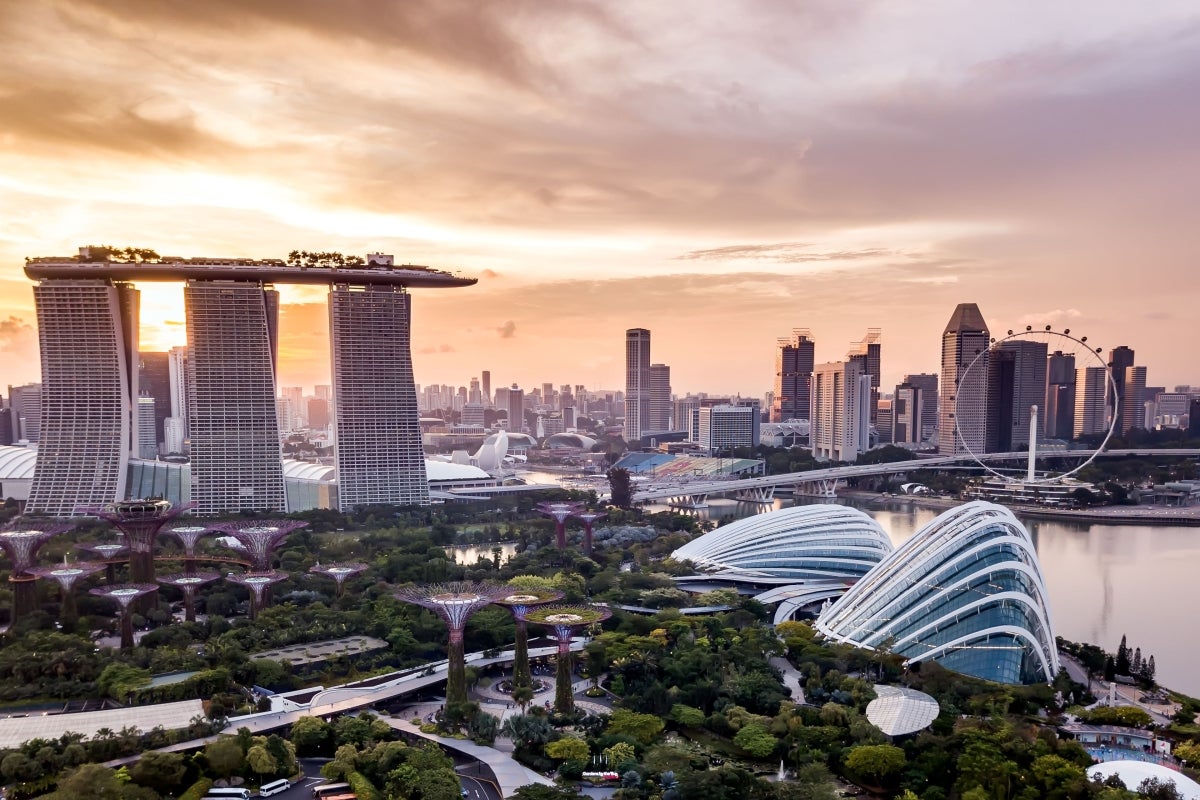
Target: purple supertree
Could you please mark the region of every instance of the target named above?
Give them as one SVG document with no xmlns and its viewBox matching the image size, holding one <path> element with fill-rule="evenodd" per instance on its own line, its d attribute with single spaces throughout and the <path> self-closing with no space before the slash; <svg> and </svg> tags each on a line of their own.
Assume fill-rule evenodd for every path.
<svg viewBox="0 0 1200 800">
<path fill-rule="evenodd" d="M 212 533 L 212 529 L 206 525 L 180 525 L 166 529 L 162 533 L 178 539 L 183 546 L 185 555 L 185 571 L 189 574 L 195 573 L 195 563 L 196 547 L 199 539 Z"/>
<path fill-rule="evenodd" d="M 527 622 L 551 627 L 557 642 L 557 662 L 555 707 L 560 713 L 569 714 L 574 710 L 570 643 L 575 631 L 603 621 L 611 617 L 612 611 L 605 605 L 594 605 L 555 604 L 542 606 L 528 611 L 525 615 Z"/>
<path fill-rule="evenodd" d="M 578 519 L 584 522 L 585 527 L 584 548 L 585 553 L 590 554 L 593 548 L 593 526 L 594 522 L 607 516 L 607 512 L 593 510 L 575 513 L 574 516 Z"/>
<path fill-rule="evenodd" d="M 573 516 L 585 506 L 582 502 L 544 502 L 538 504 L 537 511 L 554 519 L 556 524 L 556 540 L 558 549 L 562 550 L 566 548 L 566 535 L 565 526 L 566 520 Z"/>
<path fill-rule="evenodd" d="M 77 619 L 76 603 L 73 590 L 76 582 L 105 569 L 107 565 L 103 563 L 91 562 L 77 562 L 73 564 L 68 564 L 64 556 L 64 561 L 62 565 L 51 567 L 36 567 L 29 569 L 30 573 L 40 578 L 56 580 L 59 584 L 61 591 L 61 619 L 65 621 Z"/>
<path fill-rule="evenodd" d="M 252 572 L 265 573 L 271 571 L 274 552 L 284 538 L 294 531 L 308 526 L 307 522 L 288 520 L 244 520 L 233 522 L 214 524 L 211 530 L 231 536 L 242 545 L 250 559 Z"/>
<path fill-rule="evenodd" d="M 0 529 L 0 546 L 7 554 L 13 565 L 9 580 L 13 586 L 14 595 L 12 617 L 14 622 L 34 610 L 36 604 L 35 576 L 29 572 L 42 545 L 51 538 L 72 528 L 71 524 L 54 523 L 44 524 L 31 520 L 17 519 Z"/>
<path fill-rule="evenodd" d="M 532 677 L 530 669 L 528 653 L 528 633 L 524 615 L 533 607 L 559 600 L 564 596 L 562 591 L 551 588 L 536 588 L 532 589 L 509 587 L 513 593 L 493 600 L 494 604 L 508 607 L 514 617 L 516 629 L 512 685 L 514 699 L 523 706 L 532 696 Z"/>
<path fill-rule="evenodd" d="M 106 575 L 105 579 L 107 583 L 112 584 L 116 582 L 115 569 L 115 564 L 128 549 L 124 542 L 106 542 L 102 543 L 83 543 L 75 546 L 80 549 L 100 557 L 105 563 Z"/>
<path fill-rule="evenodd" d="M 344 586 L 347 579 L 368 569 L 369 564 L 357 563 L 345 563 L 317 564 L 309 569 L 309 573 L 323 575 L 333 579 L 336 584 L 336 597 L 342 597 L 344 590 Z"/>
<path fill-rule="evenodd" d="M 196 591 L 202 586 L 222 578 L 220 574 L 215 572 L 192 572 L 190 573 L 159 576 L 157 580 L 160 584 L 173 586 L 180 589 L 184 595 L 185 609 L 185 622 L 195 622 L 195 612 L 194 601 Z"/>
<path fill-rule="evenodd" d="M 424 607 L 434 612 L 448 624 L 449 638 L 446 706 L 448 714 L 452 721 L 459 721 L 467 702 L 465 674 L 464 630 L 469 616 L 499 598 L 512 593 L 512 588 L 486 583 L 453 582 L 441 584 L 415 585 L 401 588 L 395 593 L 396 599 Z"/>
<path fill-rule="evenodd" d="M 104 506 L 80 509 L 80 513 L 99 517 L 106 520 L 123 533 L 130 551 L 130 576 L 133 583 L 148 584 L 154 581 L 155 569 L 153 555 L 155 540 L 162 527 L 175 518 L 193 507 L 194 503 L 187 503 L 176 506 L 165 500 L 131 500 L 111 503 Z"/>
<path fill-rule="evenodd" d="M 265 571 L 228 575 L 226 579 L 233 583 L 244 586 L 250 590 L 251 594 L 250 612 L 249 616 L 251 620 L 256 619 L 258 612 L 269 604 L 269 590 L 270 586 L 287 578 L 287 573 L 275 571 Z"/>
<path fill-rule="evenodd" d="M 153 584 L 130 583 L 124 584 L 109 585 L 91 589 L 89 594 L 114 600 L 120 607 L 121 649 L 128 649 L 133 647 L 134 643 L 132 619 L 132 605 L 140 598 L 157 591 L 157 586 Z"/>
</svg>

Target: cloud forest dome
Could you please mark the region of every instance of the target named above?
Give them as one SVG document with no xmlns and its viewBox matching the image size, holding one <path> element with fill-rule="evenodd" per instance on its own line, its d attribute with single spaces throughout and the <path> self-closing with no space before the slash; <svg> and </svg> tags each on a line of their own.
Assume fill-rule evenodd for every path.
<svg viewBox="0 0 1200 800">
<path fill-rule="evenodd" d="M 873 649 L 886 648 L 912 662 L 932 660 L 951 670 L 989 680 L 1011 684 L 1049 682 L 1059 670 L 1046 589 L 1032 539 L 1022 524 L 1004 507 L 984 502 L 971 502 L 941 514 L 879 564 L 818 618 L 816 628 L 828 638 Z"/>
<path fill-rule="evenodd" d="M 748 517 L 718 528 L 678 548 L 672 555 L 673 559 L 691 561 L 699 568 L 709 571 L 735 571 L 751 576 L 757 575 L 800 580 L 814 580 L 862 577 L 892 552 L 893 547 L 887 534 L 870 516 L 856 509 L 835 505 L 810 505 L 789 507 L 765 514 Z"/>
</svg>

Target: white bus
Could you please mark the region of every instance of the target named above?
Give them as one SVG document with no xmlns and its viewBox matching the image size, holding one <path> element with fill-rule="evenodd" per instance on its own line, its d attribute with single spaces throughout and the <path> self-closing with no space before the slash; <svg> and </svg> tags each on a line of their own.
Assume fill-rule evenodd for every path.
<svg viewBox="0 0 1200 800">
<path fill-rule="evenodd" d="M 312 789 L 312 797 L 317 799 L 324 798 L 330 798 L 337 795 L 347 794 L 351 792 L 351 788 L 349 783 L 342 782 L 340 783 L 331 783 L 319 785 Z"/>
<path fill-rule="evenodd" d="M 261 786 L 259 790 L 259 796 L 264 797 L 268 797 L 286 791 L 291 785 L 287 779 L 280 779 Z"/>
<path fill-rule="evenodd" d="M 244 788 L 226 787 L 221 788 L 210 788 L 206 794 L 206 798 L 235 798 L 238 800 L 250 800 L 250 791 Z"/>
</svg>

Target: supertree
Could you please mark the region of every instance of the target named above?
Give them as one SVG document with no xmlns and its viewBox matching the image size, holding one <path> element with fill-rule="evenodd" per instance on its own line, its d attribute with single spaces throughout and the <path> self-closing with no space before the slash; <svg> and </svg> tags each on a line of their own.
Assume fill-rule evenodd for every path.
<svg viewBox="0 0 1200 800">
<path fill-rule="evenodd" d="M 80 509 L 80 513 L 99 517 L 106 520 L 123 533 L 130 551 L 129 559 L 131 580 L 135 583 L 149 584 L 154 582 L 155 569 L 153 555 L 155 540 L 160 530 L 170 521 L 194 506 L 191 502 L 175 506 L 165 500 L 131 500 L 111 503 L 104 506 Z"/>
<path fill-rule="evenodd" d="M 270 586 L 283 580 L 288 577 L 287 573 L 275 571 L 266 571 L 227 575 L 228 581 L 244 586 L 251 591 L 250 620 L 256 619 L 257 615 L 262 608 L 266 608 L 269 603 L 269 590 Z"/>
<path fill-rule="evenodd" d="M 593 526 L 594 522 L 607 516 L 607 512 L 593 510 L 575 513 L 574 517 L 584 522 L 585 527 L 584 548 L 585 553 L 590 554 L 593 548 Z"/>
<path fill-rule="evenodd" d="M 65 623 L 74 621 L 77 617 L 77 608 L 73 590 L 76 582 L 105 569 L 106 564 L 95 562 L 77 562 L 73 564 L 69 564 L 64 556 L 63 564 L 52 567 L 36 567 L 29 569 L 30 573 L 40 578 L 56 580 L 59 584 L 61 592 L 61 608 L 60 619 Z"/>
<path fill-rule="evenodd" d="M 250 559 L 252 572 L 261 573 L 271 572 L 274 552 L 284 538 L 296 530 L 307 527 L 308 523 L 294 520 L 245 520 L 241 521 L 213 524 L 212 531 L 225 534 L 240 542 Z"/>
<path fill-rule="evenodd" d="M 323 575 L 333 579 L 336 584 L 336 596 L 341 597 L 344 592 L 344 586 L 347 579 L 368 569 L 368 565 L 364 563 L 342 563 L 322 564 L 318 563 L 309 569 L 309 573 Z"/>
<path fill-rule="evenodd" d="M 115 561 L 129 548 L 122 542 L 108 542 L 106 543 L 84 543 L 76 545 L 78 549 L 95 554 L 105 562 L 106 578 L 106 583 L 112 584 L 116 582 L 115 571 Z"/>
<path fill-rule="evenodd" d="M 5 551 L 12 563 L 12 569 L 9 580 L 12 584 L 14 593 L 12 618 L 15 622 L 36 608 L 35 575 L 30 573 L 39 550 L 49 539 L 72 528 L 72 525 L 59 523 L 43 524 L 29 520 L 17 519 L 0 529 L 0 547 Z"/>
<path fill-rule="evenodd" d="M 539 607 L 528 611 L 525 616 L 528 622 L 551 627 L 558 643 L 556 679 L 555 709 L 562 714 L 571 714 L 574 709 L 570 644 L 573 633 L 580 629 L 603 621 L 612 616 L 608 606 L 596 605 L 553 604 Z"/>
<path fill-rule="evenodd" d="M 427 608 L 442 618 L 448 624 L 449 636 L 446 710 L 451 721 L 458 722 L 468 703 L 465 675 L 464 629 L 469 617 L 477 611 L 511 592 L 508 587 L 484 583 L 453 582 L 449 583 L 407 586 L 401 588 L 394 594 L 397 599 Z"/>
<path fill-rule="evenodd" d="M 139 598 L 157 591 L 157 586 L 153 584 L 130 583 L 124 584 L 108 585 L 91 589 L 89 594 L 114 600 L 120 607 L 121 649 L 128 649 L 133 647 L 134 643 L 132 617 L 132 606 Z"/>
<path fill-rule="evenodd" d="M 508 607 L 515 620 L 516 632 L 512 686 L 512 693 L 515 700 L 523 705 L 532 695 L 532 677 L 530 671 L 528 652 L 528 633 L 524 615 L 533 607 L 560 600 L 563 596 L 563 592 L 550 588 L 542 588 L 530 589 L 509 587 L 513 593 L 493 600 L 495 604 Z"/>
<path fill-rule="evenodd" d="M 195 622 L 195 608 L 194 603 L 196 591 L 202 586 L 222 578 L 220 574 L 215 572 L 191 572 L 191 573 L 167 575 L 158 577 L 158 582 L 163 585 L 173 586 L 180 589 L 184 595 L 185 609 L 185 622 Z"/>
<path fill-rule="evenodd" d="M 182 525 L 169 528 L 162 532 L 165 535 L 169 535 L 179 540 L 184 547 L 185 559 L 185 572 L 192 575 L 195 571 L 195 563 L 196 547 L 199 539 L 212 533 L 212 529 L 206 525 Z"/>
<path fill-rule="evenodd" d="M 556 541 L 558 549 L 563 550 L 567 547 L 565 526 L 566 520 L 573 516 L 585 506 L 581 502 L 544 502 L 538 504 L 537 511 L 554 519 L 556 524 Z"/>
</svg>

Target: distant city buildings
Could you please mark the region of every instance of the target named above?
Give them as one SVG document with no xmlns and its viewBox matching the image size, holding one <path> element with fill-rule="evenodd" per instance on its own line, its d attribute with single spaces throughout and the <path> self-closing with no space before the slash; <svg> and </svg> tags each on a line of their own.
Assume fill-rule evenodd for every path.
<svg viewBox="0 0 1200 800">
<path fill-rule="evenodd" d="M 1076 388 L 1076 366 L 1075 355 L 1056 351 L 1048 355 L 1047 366 L 1047 388 L 1044 417 L 1046 438 L 1070 440 L 1074 434 L 1074 423 Z"/>
<path fill-rule="evenodd" d="M 760 413 L 758 405 L 744 406 L 723 404 L 702 407 L 697 410 L 697 433 L 696 440 L 704 450 L 712 454 L 735 447 L 755 447 L 759 441 Z"/>
<path fill-rule="evenodd" d="M 987 443 L 987 416 L 990 333 L 977 304 L 963 303 L 957 306 L 943 331 L 941 354 L 941 381 L 939 396 L 938 453 L 954 456 L 965 452 L 984 453 Z"/>
<path fill-rule="evenodd" d="M 866 364 L 861 358 L 842 362 L 828 362 L 814 366 L 810 407 L 810 444 L 814 456 L 839 461 L 854 461 L 858 455 L 870 448 L 871 375 L 865 372 Z"/>
<path fill-rule="evenodd" d="M 1109 405 L 1106 401 L 1109 388 L 1109 373 L 1105 368 L 1097 366 L 1077 369 L 1075 390 L 1076 396 L 1073 431 L 1075 438 L 1106 433 L 1109 425 Z"/>
<path fill-rule="evenodd" d="M 649 330 L 638 328 L 626 330 L 625 412 L 624 433 L 625 441 L 635 441 L 641 438 L 643 432 L 650 429 L 650 409 L 651 405 L 650 382 L 651 335 Z"/>
<path fill-rule="evenodd" d="M 770 410 L 770 422 L 782 422 L 790 419 L 809 420 L 812 374 L 815 364 L 815 343 L 809 329 L 799 328 L 794 330 L 792 338 L 779 338 L 776 354 L 775 383 Z"/>
<path fill-rule="evenodd" d="M 1037 438 L 1043 438 L 1044 413 L 1040 408 L 1045 402 L 1047 387 L 1047 343 L 1038 341 L 1013 340 L 1004 342 L 991 349 L 987 375 L 987 452 L 1009 452 L 1027 447 L 1030 440 L 1031 407 L 1039 406 Z"/>
<path fill-rule="evenodd" d="M 660 433 L 672 430 L 672 404 L 670 366 L 663 364 L 651 364 L 649 370 L 649 378 L 650 398 L 647 431 Z"/>
</svg>

